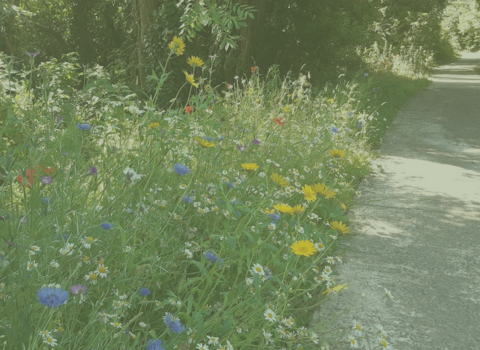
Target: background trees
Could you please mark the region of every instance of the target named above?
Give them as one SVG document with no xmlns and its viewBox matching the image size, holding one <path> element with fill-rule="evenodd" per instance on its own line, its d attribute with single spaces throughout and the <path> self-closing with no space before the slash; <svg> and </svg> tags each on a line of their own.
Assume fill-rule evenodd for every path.
<svg viewBox="0 0 480 350">
<path fill-rule="evenodd" d="M 376 41 L 379 46 L 391 45 L 391 53 L 395 54 L 408 47 L 420 48 L 433 53 L 439 62 L 453 54 L 447 38 L 458 48 L 479 48 L 479 0 L 460 1 L 456 0 L 359 0 L 354 2 L 347 0 L 328 1 L 321 0 L 121 0 L 8 0 L 0 5 L 0 51 L 22 58 L 25 51 L 40 51 L 39 61 L 55 57 L 59 59 L 62 55 L 73 51 L 78 52 L 80 64 L 88 65 L 99 64 L 106 67 L 118 80 L 141 87 L 147 94 L 151 87 L 148 78 L 152 71 L 159 69 L 158 60 L 165 57 L 167 45 L 174 35 L 180 35 L 188 41 L 187 53 L 205 58 L 215 55 L 215 83 L 232 82 L 234 76 L 247 73 L 254 64 L 264 71 L 275 63 L 283 73 L 289 70 L 297 72 L 303 67 L 311 73 L 314 82 L 321 84 L 335 78 L 338 74 L 352 72 L 361 69 L 363 62 L 360 48 L 371 47 Z M 180 65 L 173 61 L 174 74 L 181 74 Z M 442 19 L 445 30 L 441 30 Z"/>
</svg>

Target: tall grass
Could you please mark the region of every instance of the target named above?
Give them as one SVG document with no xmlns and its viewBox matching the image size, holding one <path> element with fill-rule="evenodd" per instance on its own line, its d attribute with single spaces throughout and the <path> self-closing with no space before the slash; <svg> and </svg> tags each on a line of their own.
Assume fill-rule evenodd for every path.
<svg viewBox="0 0 480 350">
<path fill-rule="evenodd" d="M 100 66 L 82 69 L 71 54 L 63 62 L 49 61 L 35 67 L 33 57 L 30 69 L 16 72 L 13 62 L 2 56 L 0 67 L 3 83 L 0 95 L 2 138 L 0 165 L 2 184 L 0 191 L 0 301 L 1 305 L 0 330 L 4 349 L 40 349 L 54 347 L 61 349 L 261 349 L 265 348 L 316 349 L 326 345 L 321 333 L 308 330 L 313 310 L 329 296 L 343 288 L 336 285 L 333 269 L 342 259 L 335 250 L 339 236 L 349 233 L 347 211 L 355 194 L 359 179 L 368 173 L 370 161 L 375 155 L 370 142 L 389 126 L 382 118 L 382 105 L 392 83 L 380 80 L 395 75 L 360 72 L 355 81 L 339 81 L 314 94 L 307 75 L 280 77 L 274 68 L 264 73 L 256 68 L 230 86 L 209 87 L 207 68 L 193 70 L 198 88 L 186 81 L 191 96 L 186 105 L 159 110 L 153 100 L 141 101 L 124 86 L 113 84 Z M 398 96 L 399 101 L 420 88 L 417 82 Z M 162 81 L 168 74 L 165 68 L 156 92 L 161 93 Z"/>
</svg>

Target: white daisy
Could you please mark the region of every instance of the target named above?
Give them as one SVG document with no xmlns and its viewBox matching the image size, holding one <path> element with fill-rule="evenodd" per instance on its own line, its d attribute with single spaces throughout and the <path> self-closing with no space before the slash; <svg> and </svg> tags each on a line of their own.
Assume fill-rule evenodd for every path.
<svg viewBox="0 0 480 350">
<path fill-rule="evenodd" d="M 210 344 L 217 345 L 219 341 L 219 338 L 218 337 L 208 336 L 207 334 L 208 344 Z"/>
<path fill-rule="evenodd" d="M 258 274 L 262 276 L 266 275 L 265 274 L 263 267 L 260 264 L 256 263 L 252 268 L 251 270 L 252 274 Z"/>
<path fill-rule="evenodd" d="M 97 273 L 93 271 L 88 274 L 84 276 L 85 280 L 90 281 L 94 286 L 97 283 L 98 277 Z"/>
<path fill-rule="evenodd" d="M 277 320 L 277 316 L 274 311 L 269 308 L 268 307 L 264 313 L 265 319 L 271 322 L 275 322 Z"/>
<path fill-rule="evenodd" d="M 30 271 L 33 269 L 38 267 L 38 263 L 34 262 L 36 261 L 35 260 L 27 262 L 27 270 Z"/>
<path fill-rule="evenodd" d="M 99 275 L 101 276 L 99 277 L 106 278 L 108 275 L 108 267 L 102 264 L 99 264 L 96 271 L 94 272 Z"/>
</svg>

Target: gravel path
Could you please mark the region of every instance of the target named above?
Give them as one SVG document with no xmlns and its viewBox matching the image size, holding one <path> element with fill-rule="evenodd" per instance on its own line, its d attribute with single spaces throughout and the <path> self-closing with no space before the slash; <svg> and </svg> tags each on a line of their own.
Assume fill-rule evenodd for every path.
<svg viewBox="0 0 480 350">
<path fill-rule="evenodd" d="M 406 350 L 480 350 L 480 75 L 476 75 L 472 69 L 480 62 L 480 53 L 464 53 L 459 61 L 436 69 L 432 84 L 425 90 L 412 97 L 400 111 L 384 138 L 379 157 L 374 163 L 374 172 L 360 184 L 361 197 L 356 198 L 349 214 L 353 236 L 342 241 L 344 264 L 336 267 L 338 284 L 348 283 L 348 289 L 331 296 L 315 314 L 310 329 L 345 329 L 344 335 L 355 334 L 352 321 L 356 319 L 370 335 L 375 325 L 380 324 L 386 332 L 389 349 Z M 382 349 L 377 335 L 369 340 L 358 337 L 360 348 Z M 332 330 L 328 336 L 337 340 L 341 334 Z M 347 349 L 351 346 L 346 343 L 329 349 Z M 385 297 L 384 287 L 392 293 L 394 300 Z"/>
</svg>

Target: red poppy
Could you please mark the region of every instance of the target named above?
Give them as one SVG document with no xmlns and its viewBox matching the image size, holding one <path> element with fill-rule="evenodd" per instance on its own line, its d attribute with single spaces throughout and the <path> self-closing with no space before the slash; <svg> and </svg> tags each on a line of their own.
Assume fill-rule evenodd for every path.
<svg viewBox="0 0 480 350">
<path fill-rule="evenodd" d="M 280 125 L 282 125 L 286 122 L 283 120 L 285 118 L 281 117 L 280 118 L 276 118 L 274 119 L 274 123 L 276 123 Z"/>
<path fill-rule="evenodd" d="M 254 73 L 256 71 L 256 67 L 251 67 L 251 73 Z"/>
<path fill-rule="evenodd" d="M 191 106 L 187 106 L 185 109 L 185 112 L 188 114 L 192 112 L 193 108 Z"/>
<path fill-rule="evenodd" d="M 24 179 L 22 174 L 21 174 L 17 176 L 16 180 L 22 184 L 27 187 L 31 187 L 32 184 L 34 184 L 37 170 L 37 169 L 41 168 L 38 165 L 36 169 L 26 169 L 25 174 L 26 172 L 27 180 L 25 184 Z M 46 167 L 44 170 L 45 173 L 49 174 L 54 172 L 55 168 L 53 167 Z"/>
</svg>

